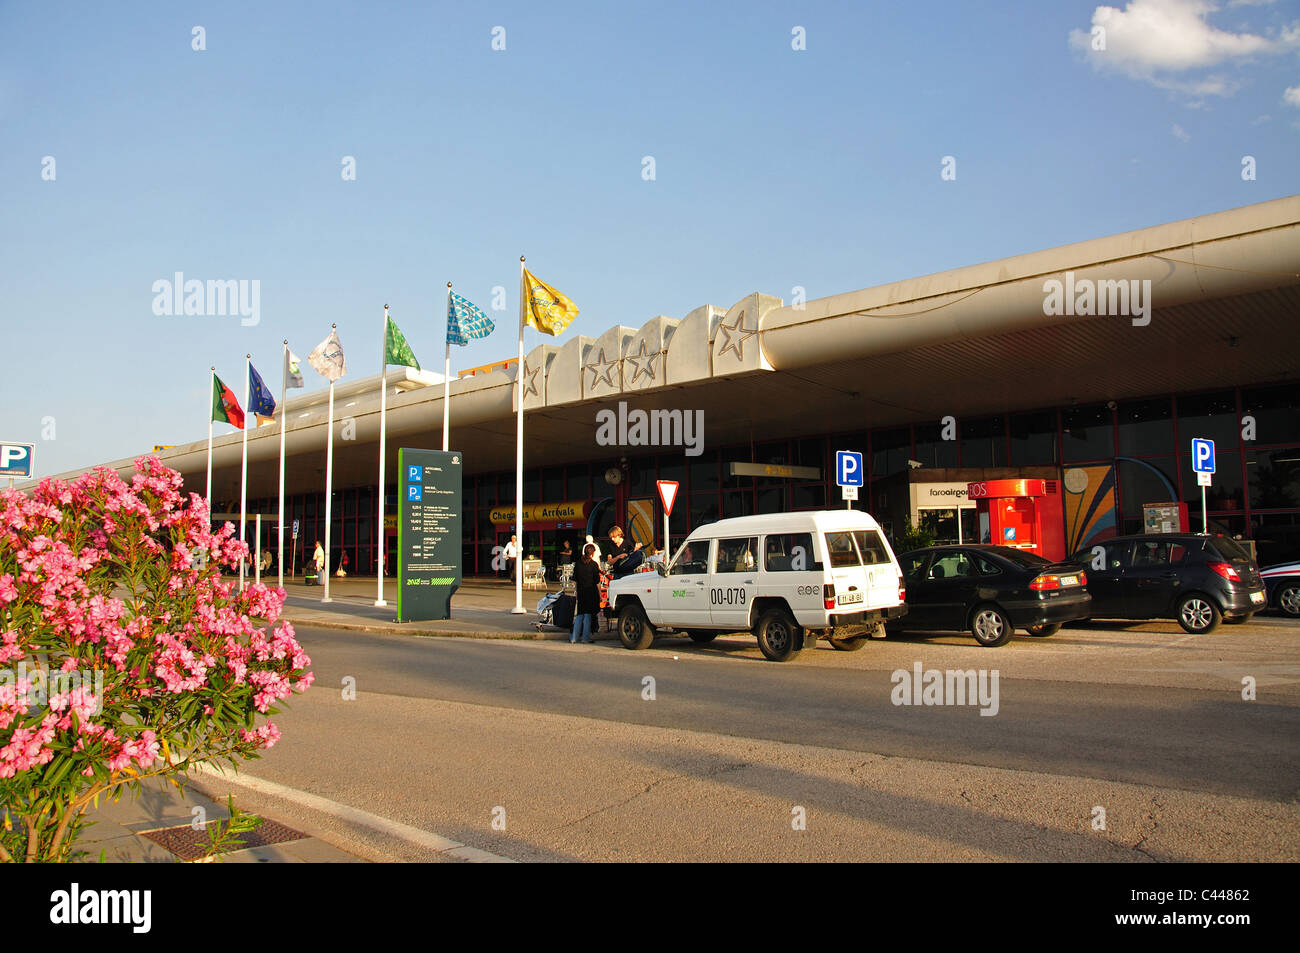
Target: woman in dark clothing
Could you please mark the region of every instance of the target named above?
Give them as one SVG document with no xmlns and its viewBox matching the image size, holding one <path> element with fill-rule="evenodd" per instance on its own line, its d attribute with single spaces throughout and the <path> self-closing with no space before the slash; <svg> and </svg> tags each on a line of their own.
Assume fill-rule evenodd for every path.
<svg viewBox="0 0 1300 953">
<path fill-rule="evenodd" d="M 589 544 L 584 548 L 581 560 L 574 569 L 573 578 L 576 588 L 576 603 L 573 629 L 570 640 L 571 643 L 583 642 L 591 644 L 595 621 L 600 606 L 599 579 L 599 568 L 593 557 L 596 546 Z"/>
</svg>

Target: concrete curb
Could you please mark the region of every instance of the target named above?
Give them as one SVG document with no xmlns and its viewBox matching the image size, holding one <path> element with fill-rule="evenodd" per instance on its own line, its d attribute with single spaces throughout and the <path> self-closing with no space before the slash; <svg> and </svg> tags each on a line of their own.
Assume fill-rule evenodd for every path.
<svg viewBox="0 0 1300 953">
<path fill-rule="evenodd" d="M 296 627 L 311 627 L 374 634 L 505 640 L 532 641 L 568 641 L 569 634 L 559 629 L 553 632 L 537 631 L 527 632 L 519 631 L 513 632 L 501 630 L 491 631 L 447 630 L 420 628 L 398 623 L 387 625 L 300 618 L 287 613 L 281 616 L 281 620 L 290 622 Z M 609 641 L 618 639 L 616 633 L 599 633 L 608 638 L 596 638 L 595 641 Z"/>
</svg>

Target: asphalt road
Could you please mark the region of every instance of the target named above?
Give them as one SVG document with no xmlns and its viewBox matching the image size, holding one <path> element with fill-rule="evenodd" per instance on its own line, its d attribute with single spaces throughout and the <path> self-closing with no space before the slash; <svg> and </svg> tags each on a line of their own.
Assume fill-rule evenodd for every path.
<svg viewBox="0 0 1300 953">
<path fill-rule="evenodd" d="M 316 685 L 277 718 L 285 737 L 247 773 L 514 859 L 763 860 L 1300 860 L 1300 627 L 1288 620 L 1259 619 L 1200 637 L 1188 637 L 1171 622 L 1118 628 L 1089 623 L 1044 640 L 1020 637 L 1001 649 L 984 649 L 958 634 L 876 640 L 857 653 L 838 653 L 824 643 L 783 665 L 764 661 L 750 636 L 724 638 L 707 647 L 670 637 L 639 653 L 617 645 L 407 637 L 299 628 L 316 673 Z M 892 673 L 921 668 L 998 671 L 997 714 L 981 716 L 979 705 L 894 705 Z M 246 798 L 251 803 L 372 859 L 429 859 L 427 850 L 296 807 L 289 799 Z M 1243 700 L 1243 678 L 1253 680 L 1256 699 Z"/>
</svg>

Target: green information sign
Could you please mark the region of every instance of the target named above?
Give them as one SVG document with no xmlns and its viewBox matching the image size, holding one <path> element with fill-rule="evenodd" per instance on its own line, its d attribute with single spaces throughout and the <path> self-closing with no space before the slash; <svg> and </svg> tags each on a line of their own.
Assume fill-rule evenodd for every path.
<svg viewBox="0 0 1300 953">
<path fill-rule="evenodd" d="M 462 454 L 455 451 L 448 452 L 401 448 L 398 455 L 399 491 L 401 498 L 398 526 L 398 573 L 397 618 L 399 622 L 450 619 L 450 599 L 462 580 Z"/>
</svg>

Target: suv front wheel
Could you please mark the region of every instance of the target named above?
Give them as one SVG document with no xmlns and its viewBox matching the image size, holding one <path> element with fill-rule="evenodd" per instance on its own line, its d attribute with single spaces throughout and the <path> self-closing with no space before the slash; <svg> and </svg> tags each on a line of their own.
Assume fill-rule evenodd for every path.
<svg viewBox="0 0 1300 953">
<path fill-rule="evenodd" d="M 785 609 L 776 608 L 767 611 L 760 618 L 755 628 L 755 632 L 760 649 L 767 659 L 779 662 L 789 661 L 802 647 L 804 634 L 793 618 Z"/>
<path fill-rule="evenodd" d="M 1221 614 L 1216 604 L 1208 596 L 1198 593 L 1192 593 L 1183 598 L 1179 603 L 1177 609 L 1177 620 L 1185 631 L 1192 634 L 1207 634 L 1217 627 L 1221 619 Z"/>
<path fill-rule="evenodd" d="M 618 631 L 620 640 L 626 648 L 635 650 L 644 649 L 650 646 L 654 637 L 654 630 L 650 625 L 639 603 L 630 602 L 620 608 L 618 616 Z"/>
</svg>

